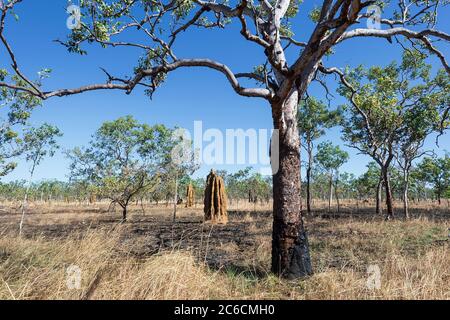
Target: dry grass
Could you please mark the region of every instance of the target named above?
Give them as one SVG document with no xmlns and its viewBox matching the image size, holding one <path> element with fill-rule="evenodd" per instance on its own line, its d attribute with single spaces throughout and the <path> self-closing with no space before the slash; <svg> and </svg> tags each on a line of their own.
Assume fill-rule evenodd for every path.
<svg viewBox="0 0 450 320">
<path fill-rule="evenodd" d="M 240 219 L 248 225 L 247 230 L 254 242 L 254 246 L 244 254 L 245 259 L 238 268 L 209 268 L 195 249 L 185 250 L 177 249 L 167 250 L 144 258 L 133 255 L 124 244 L 122 237 L 126 230 L 126 226 L 100 228 L 93 230 L 71 232 L 66 238 L 54 240 L 37 235 L 26 238 L 19 238 L 9 233 L 0 234 L 0 299 L 450 299 L 450 256 L 448 240 L 448 223 L 424 219 L 385 222 L 381 220 L 307 218 L 307 225 L 309 230 L 312 256 L 315 274 L 309 278 L 296 281 L 285 281 L 268 273 L 270 261 L 270 220 L 260 220 L 255 216 L 244 214 Z M 381 289 L 367 289 L 367 265 L 378 265 L 381 272 Z M 68 289 L 66 269 L 71 265 L 77 265 L 82 269 L 80 289 Z M 241 246 L 232 241 L 217 248 L 229 256 L 237 256 Z M 66 215 L 62 221 L 71 220 Z M 45 221 L 45 215 L 38 220 Z"/>
</svg>

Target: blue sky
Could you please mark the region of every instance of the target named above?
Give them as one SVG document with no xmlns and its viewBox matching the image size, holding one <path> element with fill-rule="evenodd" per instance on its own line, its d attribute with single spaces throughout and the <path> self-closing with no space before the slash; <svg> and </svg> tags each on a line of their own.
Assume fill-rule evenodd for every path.
<svg viewBox="0 0 450 320">
<path fill-rule="evenodd" d="M 31 122 L 36 125 L 46 122 L 56 125 L 64 132 L 64 137 L 59 140 L 64 150 L 87 144 L 92 134 L 104 121 L 112 120 L 125 115 L 132 115 L 140 121 L 151 124 L 162 123 L 168 126 L 179 126 L 192 130 L 194 121 L 202 119 L 204 129 L 217 128 L 224 131 L 228 128 L 272 128 L 271 109 L 265 100 L 241 97 L 235 94 L 222 74 L 206 69 L 183 69 L 169 74 L 167 81 L 160 87 L 151 100 L 140 89 L 129 95 L 116 91 L 102 91 L 49 100 L 33 113 Z M 17 6 L 16 12 L 20 18 L 18 23 L 13 18 L 8 21 L 6 33 L 23 71 L 32 77 L 42 68 L 53 68 L 52 76 L 44 82 L 46 90 L 67 87 L 75 87 L 86 84 L 104 82 L 106 78 L 99 68 L 103 67 L 113 74 L 119 76 L 129 75 L 136 64 L 141 51 L 126 48 L 103 49 L 96 46 L 88 46 L 88 56 L 81 56 L 68 53 L 65 48 L 52 41 L 57 38 L 64 39 L 67 35 L 65 6 L 67 2 L 63 0 L 26 1 Z M 263 63 L 263 54 L 259 47 L 244 40 L 235 24 L 224 30 L 192 30 L 180 35 L 175 51 L 180 58 L 207 57 L 226 63 L 235 72 L 251 71 L 253 66 Z M 335 47 L 335 55 L 325 59 L 325 64 L 331 66 L 384 65 L 399 59 L 401 52 L 398 45 L 388 43 L 383 39 L 354 39 Z M 53 158 L 46 160 L 36 171 L 35 179 L 67 179 L 68 162 L 61 152 Z M 306 41 L 313 24 L 304 23 L 308 12 L 321 1 L 305 1 L 301 6 L 301 15 L 293 22 L 295 39 Z M 343 146 L 350 154 L 349 162 L 341 170 L 359 174 L 363 172 L 369 159 L 350 148 Z M 3 180 L 23 179 L 27 177 L 27 165 L 21 160 L 17 169 Z M 440 153 L 450 145 L 450 138 L 448 134 L 440 139 L 441 150 L 437 150 L 432 136 L 426 145 Z M 441 16 L 437 27 L 448 33 L 450 25 L 447 9 Z M 339 129 L 335 128 L 328 132 L 325 138 L 342 145 Z M 318 85 L 312 85 L 309 90 L 310 94 L 324 99 L 324 92 Z M 195 175 L 203 177 L 211 168 L 204 165 Z M 235 166 L 225 165 L 216 168 L 234 171 L 245 166 Z M 438 59 L 434 57 L 428 61 L 438 68 Z M 337 95 L 332 105 L 344 103 Z M 0 51 L 1 65 L 4 65 L 5 52 Z M 441 48 L 448 57 L 449 45 Z M 296 52 L 288 54 L 292 63 Z"/>
</svg>

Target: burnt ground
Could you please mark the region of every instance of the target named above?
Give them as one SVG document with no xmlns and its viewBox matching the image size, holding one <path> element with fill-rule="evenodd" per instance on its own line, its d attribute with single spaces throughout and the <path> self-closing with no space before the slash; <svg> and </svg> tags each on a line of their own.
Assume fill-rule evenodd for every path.
<svg viewBox="0 0 450 320">
<path fill-rule="evenodd" d="M 176 223 L 172 222 L 171 208 L 151 208 L 144 213 L 138 207 L 132 209 L 127 223 L 120 224 L 120 213 L 108 213 L 103 207 L 91 207 L 63 208 L 55 206 L 51 208 L 30 208 L 24 227 L 24 236 L 29 238 L 38 236 L 56 240 L 76 235 L 82 236 L 84 232 L 94 229 L 104 229 L 121 228 L 121 244 L 117 249 L 118 254 L 132 255 L 144 259 L 161 251 L 174 250 L 189 250 L 195 253 L 198 258 L 214 268 L 240 270 L 248 270 L 249 265 L 255 265 L 254 275 L 267 272 L 269 259 L 264 263 L 253 261 L 262 255 L 257 253 L 263 250 L 270 256 L 271 222 L 272 211 L 267 210 L 253 211 L 229 211 L 229 223 L 226 225 L 203 223 L 202 208 L 190 209 L 180 208 Z M 305 216 L 309 237 L 315 239 L 333 239 L 346 236 L 348 231 L 334 230 L 330 227 L 338 221 L 381 221 L 384 217 L 373 215 L 373 208 L 362 208 L 357 211 L 343 207 L 341 213 L 328 213 L 326 209 L 314 212 L 313 216 Z M 0 234 L 17 234 L 20 211 L 0 207 Z M 441 210 L 429 210 L 422 208 L 411 208 L 412 216 L 436 220 L 450 219 L 450 211 L 448 207 Z M 370 236 L 357 231 L 349 230 L 362 238 Z M 401 211 L 397 210 L 399 216 Z"/>
<path fill-rule="evenodd" d="M 271 235 L 270 230 L 271 212 L 241 213 L 234 211 L 229 212 L 229 223 L 225 225 L 217 224 L 203 223 L 202 209 L 182 209 L 174 224 L 173 224 L 171 209 L 161 208 L 158 214 L 148 213 L 144 214 L 138 210 L 132 211 L 126 223 L 120 223 L 120 214 L 107 213 L 100 209 L 91 209 L 81 213 L 70 213 L 57 210 L 43 214 L 32 210 L 27 214 L 23 232 L 25 237 L 30 238 L 37 236 L 55 240 L 65 238 L 69 236 L 81 236 L 89 230 L 121 228 L 121 246 L 117 249 L 120 254 L 130 254 L 139 258 L 146 258 L 159 252 L 170 250 L 189 250 L 195 253 L 199 258 L 215 268 L 239 267 L 239 260 L 247 259 L 264 238 L 268 239 Z M 20 213 L 12 213 L 0 212 L 0 234 L 13 234 L 18 232 L 18 224 L 20 220 Z"/>
</svg>

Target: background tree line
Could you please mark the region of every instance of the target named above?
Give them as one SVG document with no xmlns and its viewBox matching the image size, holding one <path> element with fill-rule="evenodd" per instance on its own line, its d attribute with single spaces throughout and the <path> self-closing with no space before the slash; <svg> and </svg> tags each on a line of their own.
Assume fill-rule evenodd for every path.
<svg viewBox="0 0 450 320">
<path fill-rule="evenodd" d="M 450 199 L 450 156 L 448 153 L 441 157 L 433 156 L 426 156 L 411 169 L 410 188 L 408 198 L 414 201 L 435 201 L 441 205 L 443 199 Z M 29 201 L 53 203 L 60 202 L 88 204 L 107 199 L 95 184 L 89 181 L 71 181 L 44 180 L 31 183 L 28 192 Z M 244 201 L 250 203 L 267 203 L 271 201 L 271 179 L 254 172 L 253 168 L 249 167 L 233 173 L 218 169 L 218 174 L 224 177 L 228 199 L 231 204 Z M 332 178 L 333 196 L 336 191 L 340 200 L 369 200 L 376 202 L 380 173 L 380 169 L 375 162 L 369 162 L 366 171 L 359 176 L 346 172 L 340 172 Z M 133 198 L 135 204 L 142 202 L 168 206 L 173 203 L 174 195 L 174 184 L 172 179 L 160 180 L 156 188 L 144 190 Z M 313 165 L 310 184 L 312 199 L 328 201 L 330 193 L 329 189 L 330 179 L 329 172 L 322 169 L 319 164 Z M 28 182 L 24 180 L 13 181 L 0 183 L 0 201 L 21 201 L 26 191 Z M 192 184 L 195 191 L 195 199 L 198 204 L 202 204 L 205 185 L 205 177 L 194 178 L 187 174 L 179 178 L 178 193 L 182 200 L 188 185 Z M 403 194 L 401 168 L 394 166 L 391 170 L 393 198 L 402 200 Z M 306 190 L 303 191 L 306 196 Z"/>
</svg>

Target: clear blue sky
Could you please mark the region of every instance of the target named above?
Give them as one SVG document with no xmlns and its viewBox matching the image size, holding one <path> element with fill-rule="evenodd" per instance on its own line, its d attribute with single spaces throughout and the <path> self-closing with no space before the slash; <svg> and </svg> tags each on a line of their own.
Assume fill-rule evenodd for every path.
<svg viewBox="0 0 450 320">
<path fill-rule="evenodd" d="M 178 126 L 192 129 L 195 120 L 203 120 L 203 128 L 218 128 L 224 130 L 228 128 L 272 128 L 270 106 L 262 99 L 240 97 L 235 94 L 222 74 L 205 69 L 184 69 L 171 73 L 166 82 L 154 95 L 152 101 L 139 89 L 128 96 L 120 91 L 101 91 L 45 101 L 43 106 L 34 112 L 30 122 L 37 125 L 46 122 L 56 125 L 65 133 L 60 142 L 64 149 L 87 144 L 93 132 L 106 120 L 112 120 L 125 115 L 132 115 L 140 121 L 151 124 L 162 123 L 168 126 Z M 81 56 L 68 53 L 65 48 L 51 40 L 64 39 L 70 31 L 66 27 L 65 0 L 54 0 L 36 1 L 26 0 L 18 6 L 16 11 L 20 18 L 19 22 L 9 19 L 6 33 L 24 72 L 32 77 L 42 68 L 53 68 L 52 77 L 45 82 L 45 89 L 72 87 L 105 81 L 105 77 L 98 67 L 103 67 L 116 76 L 129 75 L 140 54 L 138 50 L 126 48 L 104 49 L 94 46 L 88 46 L 88 56 Z M 263 62 L 264 58 L 260 48 L 244 40 L 235 24 L 225 30 L 196 30 L 182 34 L 175 49 L 179 58 L 208 57 L 226 63 L 235 72 L 251 71 L 253 66 Z M 399 45 L 389 43 L 383 39 L 354 39 L 335 47 L 336 54 L 324 61 L 330 66 L 384 65 L 401 56 Z M 66 179 L 68 163 L 61 152 L 53 158 L 46 160 L 37 170 L 35 179 Z M 306 41 L 313 25 L 297 22 L 306 20 L 307 13 L 321 2 L 305 0 L 301 7 L 301 15 L 293 24 L 296 39 Z M 341 170 L 359 174 L 363 172 L 369 159 L 356 153 L 353 149 L 344 147 L 351 155 L 349 162 Z M 16 170 L 4 180 L 22 179 L 27 177 L 27 166 L 22 160 Z M 450 33 L 449 10 L 442 11 L 437 28 Z M 436 150 L 432 137 L 426 146 L 442 153 L 450 144 L 450 138 L 448 134 L 440 139 L 441 150 Z M 338 128 L 329 131 L 325 138 L 342 145 Z M 319 86 L 314 85 L 308 90 L 311 95 L 324 99 L 324 92 Z M 244 166 L 221 166 L 216 169 L 236 170 Z M 201 176 L 207 173 L 211 167 L 204 166 L 196 174 Z M 0 65 L 4 66 L 5 52 L 1 51 Z M 434 66 L 439 66 L 437 57 L 429 60 Z M 343 103 L 342 99 L 337 96 L 332 105 Z M 440 47 L 449 57 L 449 46 Z M 290 62 L 296 55 L 292 52 Z"/>
</svg>

